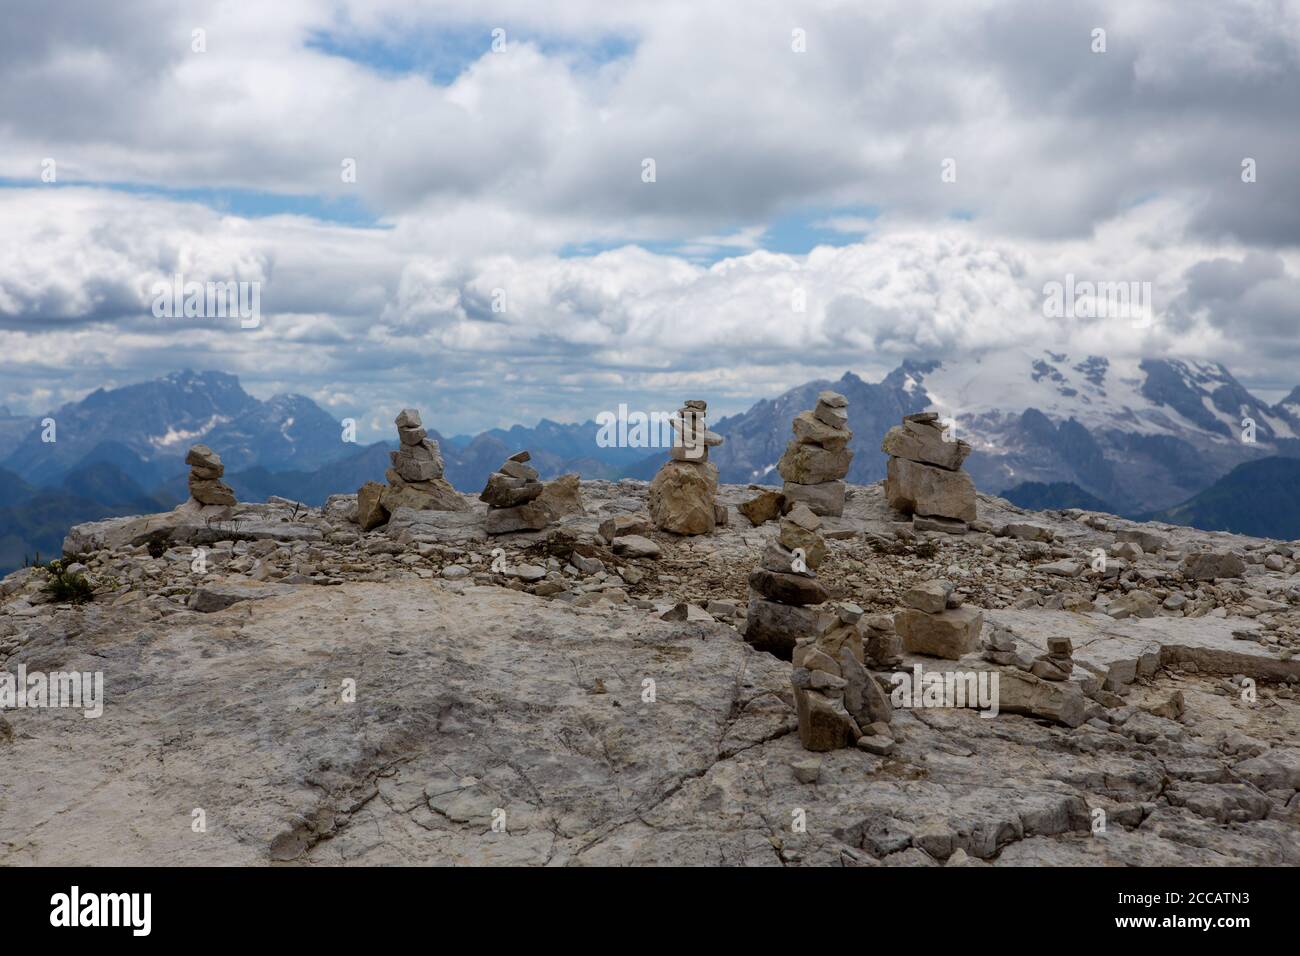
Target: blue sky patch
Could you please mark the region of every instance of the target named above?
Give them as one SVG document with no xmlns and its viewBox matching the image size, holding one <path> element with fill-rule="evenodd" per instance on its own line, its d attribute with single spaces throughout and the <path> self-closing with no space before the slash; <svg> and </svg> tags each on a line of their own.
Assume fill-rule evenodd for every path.
<svg viewBox="0 0 1300 956">
<path fill-rule="evenodd" d="M 505 31 L 504 40 L 508 49 L 511 44 L 532 43 L 545 54 L 563 59 L 575 70 L 588 70 L 630 56 L 637 46 L 631 37 L 612 34 L 586 40 L 559 37 L 512 28 L 508 22 L 497 24 L 452 25 L 419 29 L 395 29 L 389 32 L 364 34 L 346 28 L 314 31 L 305 44 L 308 49 L 343 58 L 385 75 L 421 75 L 438 85 L 449 85 L 472 64 L 492 51 L 493 31 L 499 28 Z"/>
<path fill-rule="evenodd" d="M 288 194 L 246 189 L 211 187 L 176 188 L 134 183 L 63 180 L 53 183 L 44 183 L 37 179 L 24 180 L 0 177 L 0 188 L 99 188 L 137 195 L 156 196 L 182 202 L 198 203 L 222 213 L 249 218 L 258 218 L 277 215 L 295 215 L 357 227 L 378 227 L 378 220 L 357 197 L 351 195 L 332 197 L 308 194 Z"/>
</svg>

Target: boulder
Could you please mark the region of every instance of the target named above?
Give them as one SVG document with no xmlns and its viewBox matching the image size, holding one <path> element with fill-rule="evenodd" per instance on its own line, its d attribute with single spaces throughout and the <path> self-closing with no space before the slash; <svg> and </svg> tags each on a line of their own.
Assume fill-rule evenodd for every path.
<svg viewBox="0 0 1300 956">
<path fill-rule="evenodd" d="M 1088 702 L 1079 683 L 1046 681 L 1016 668 L 1009 668 L 999 671 L 998 706 L 1000 712 L 1028 715 L 1053 721 L 1072 728 L 1084 724 Z"/>
<path fill-rule="evenodd" d="M 973 482 L 965 472 L 948 470 L 899 458 L 889 458 L 884 492 L 890 506 L 904 513 L 944 517 L 969 522 L 976 520 L 976 492 Z"/>
<path fill-rule="evenodd" d="M 657 528 L 683 535 L 696 535 L 712 532 L 717 524 L 713 498 L 716 490 L 716 480 L 711 481 L 709 473 L 703 464 L 670 460 L 664 464 L 651 483 L 648 498 L 650 515 Z"/>
<path fill-rule="evenodd" d="M 848 472 L 852 459 L 852 452 L 846 447 L 833 450 L 791 440 L 778 463 L 777 470 L 787 482 L 809 485 L 843 479 Z"/>
<path fill-rule="evenodd" d="M 977 649 L 983 621 L 983 612 L 970 606 L 932 614 L 913 608 L 904 608 L 895 617 L 895 628 L 906 652 L 955 660 Z"/>
<path fill-rule="evenodd" d="M 936 422 L 920 422 L 906 419 L 902 425 L 891 428 L 883 439 L 881 447 L 887 454 L 914 462 L 927 464 L 952 471 L 959 470 L 972 447 L 962 440 L 948 441 L 943 439 L 944 429 Z"/>
<path fill-rule="evenodd" d="M 547 509 L 555 519 L 570 515 L 586 514 L 581 493 L 579 474 L 569 473 L 546 483 L 537 503 Z"/>
<path fill-rule="evenodd" d="M 632 558 L 658 558 L 661 554 L 662 550 L 659 544 L 651 539 L 634 534 L 613 538 L 612 547 L 614 553 Z"/>
<path fill-rule="evenodd" d="M 192 472 L 188 479 L 188 487 L 191 497 L 201 505 L 233 505 L 237 503 L 233 490 L 218 478 L 197 478 Z"/>
<path fill-rule="evenodd" d="M 814 513 L 821 516 L 839 516 L 843 514 L 845 504 L 846 490 L 844 481 L 834 481 L 809 485 L 786 481 L 783 487 L 783 494 L 787 501 L 805 504 Z"/>
<path fill-rule="evenodd" d="M 849 746 L 855 742 L 847 712 L 843 706 L 831 700 L 816 690 L 794 687 L 794 694 L 798 722 L 800 741 L 804 749 L 815 752 L 825 752 Z"/>
<path fill-rule="evenodd" d="M 768 599 L 786 604 L 804 606 L 824 603 L 829 597 L 825 587 L 816 579 L 806 575 L 791 573 L 786 573 L 760 568 L 750 573 L 748 580 L 750 587 Z"/>
<path fill-rule="evenodd" d="M 803 607 L 788 605 L 766 600 L 756 593 L 752 593 L 748 605 L 743 639 L 757 650 L 768 652 L 783 660 L 791 660 L 798 637 L 814 637 L 818 631 L 819 613 L 815 607 Z"/>
<path fill-rule="evenodd" d="M 841 648 L 839 656 L 841 675 L 846 682 L 844 690 L 846 709 L 862 727 L 879 722 L 889 723 L 892 719 L 893 707 L 888 697 L 870 673 L 848 646 Z"/>
<path fill-rule="evenodd" d="M 927 613 L 934 614 L 944 611 L 947 606 L 948 598 L 953 589 L 952 584 L 945 581 L 931 580 L 915 585 L 907 590 L 902 597 L 902 602 L 907 606 Z"/>
<path fill-rule="evenodd" d="M 392 468 L 385 473 L 389 484 L 382 492 L 380 502 L 384 509 L 391 514 L 399 508 L 409 508 L 417 510 L 452 511 L 468 511 L 471 507 L 457 491 L 443 478 L 425 482 L 405 482 Z"/>
<path fill-rule="evenodd" d="M 185 458 L 185 464 L 194 468 L 198 468 L 217 473 L 211 477 L 220 477 L 225 470 L 220 456 L 205 444 L 196 444 L 189 449 Z"/>
<path fill-rule="evenodd" d="M 763 490 L 754 498 L 739 505 L 737 510 L 749 520 L 752 525 L 756 526 L 780 516 L 785 503 L 785 496 L 777 491 Z"/>
<path fill-rule="evenodd" d="M 543 494 L 544 486 L 540 481 L 512 477 L 501 472 L 496 472 L 490 475 L 484 488 L 479 497 L 492 508 L 511 508 L 531 502 Z"/>
<path fill-rule="evenodd" d="M 488 534 L 498 534 L 542 530 L 551 522 L 551 514 L 547 508 L 534 502 L 511 507 L 491 508 L 487 514 L 485 528 Z"/>
<path fill-rule="evenodd" d="M 599 534 L 607 542 L 613 542 L 616 538 L 631 535 L 642 535 L 652 531 L 653 525 L 647 516 L 639 514 L 620 514 L 604 519 L 599 526 Z"/>
<path fill-rule="evenodd" d="M 1221 552 L 1205 551 L 1186 554 L 1183 563 L 1184 573 L 1194 581 L 1211 581 L 1220 578 L 1242 577 L 1245 570 L 1245 562 L 1241 557 L 1230 552 Z"/>
<path fill-rule="evenodd" d="M 293 593 L 298 589 L 292 585 L 272 584 L 260 584 L 249 582 L 212 582 L 195 588 L 190 594 L 187 600 L 187 605 L 191 610 L 201 613 L 210 613 L 222 610 L 240 602 L 254 600 L 262 600 Z"/>
<path fill-rule="evenodd" d="M 834 427 L 817 418 L 813 411 L 804 411 L 794 418 L 792 426 L 796 442 L 803 444 L 815 444 L 832 451 L 837 451 L 845 447 L 852 438 L 852 432 L 846 427 Z"/>
<path fill-rule="evenodd" d="M 356 514 L 356 520 L 363 531 L 368 531 L 386 523 L 389 518 L 389 513 L 380 502 L 386 486 L 378 482 L 368 481 L 357 491 Z"/>
<path fill-rule="evenodd" d="M 437 448 L 425 438 L 418 444 L 402 444 L 400 450 L 390 454 L 393 469 L 404 481 L 415 482 L 431 481 L 443 477 L 443 461 Z"/>
<path fill-rule="evenodd" d="M 797 548 L 803 551 L 805 563 L 810 570 L 816 570 L 823 562 L 827 554 L 827 549 L 824 538 L 814 530 L 808 530 L 787 517 L 782 519 L 779 527 L 778 542 L 784 548 L 792 552 Z"/>
</svg>

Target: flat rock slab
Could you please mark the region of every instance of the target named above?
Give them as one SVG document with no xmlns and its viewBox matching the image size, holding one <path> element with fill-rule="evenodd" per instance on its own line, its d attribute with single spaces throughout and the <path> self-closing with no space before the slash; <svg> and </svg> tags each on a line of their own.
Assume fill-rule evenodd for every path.
<svg viewBox="0 0 1300 956">
<path fill-rule="evenodd" d="M 191 610 L 201 613 L 210 613 L 222 610 L 242 601 L 258 601 L 293 593 L 299 590 L 297 586 L 280 584 L 261 584 L 245 581 L 218 581 L 200 585 L 191 592 L 187 604 Z"/>
<path fill-rule="evenodd" d="M 1047 652 L 1048 637 L 1067 637 L 1072 641 L 1074 662 L 1112 684 L 1129 684 L 1139 676 L 1152 674 L 1162 664 L 1194 661 L 1204 672 L 1228 675 L 1239 674 L 1263 680 L 1300 679 L 1300 659 L 1284 660 L 1255 641 L 1233 639 L 1233 631 L 1255 631 L 1260 625 L 1247 619 L 1153 617 L 1118 621 L 1100 613 L 1082 614 L 1059 611 L 1001 609 L 985 611 L 986 623 L 1010 626 L 1022 649 L 1032 649 L 1031 656 Z"/>
<path fill-rule="evenodd" d="M 570 857 L 605 831 L 646 811 L 715 762 L 733 730 L 752 741 L 787 732 L 792 710 L 771 695 L 788 684 L 789 666 L 751 650 L 731 628 L 713 622 L 666 624 L 638 611 L 585 611 L 496 587 L 469 587 L 461 595 L 415 582 L 299 589 L 298 594 L 245 604 L 239 616 L 174 614 L 165 630 L 118 612 L 80 634 L 74 648 L 58 633 L 25 649 L 35 663 L 104 672 L 106 704 L 99 720 L 68 711 L 11 711 L 14 738 L 0 745 L 6 771 L 0 780 L 0 864 L 98 862 L 214 865 L 282 860 L 343 862 L 544 863 Z M 740 722 L 750 699 L 766 694 L 779 712 Z M 510 833 L 486 838 L 495 808 L 505 808 Z M 209 832 L 192 833 L 189 813 L 204 808 Z M 647 679 L 655 686 L 654 703 L 644 702 Z"/>
</svg>

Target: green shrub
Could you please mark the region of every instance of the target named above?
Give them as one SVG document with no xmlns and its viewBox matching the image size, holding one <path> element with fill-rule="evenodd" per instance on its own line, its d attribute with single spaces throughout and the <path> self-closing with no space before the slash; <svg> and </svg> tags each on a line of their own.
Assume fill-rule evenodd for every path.
<svg viewBox="0 0 1300 956">
<path fill-rule="evenodd" d="M 43 567 L 51 579 L 44 590 L 57 602 L 79 604 L 92 600 L 94 588 L 84 575 L 68 573 L 64 562 L 60 560 L 53 560 Z"/>
</svg>

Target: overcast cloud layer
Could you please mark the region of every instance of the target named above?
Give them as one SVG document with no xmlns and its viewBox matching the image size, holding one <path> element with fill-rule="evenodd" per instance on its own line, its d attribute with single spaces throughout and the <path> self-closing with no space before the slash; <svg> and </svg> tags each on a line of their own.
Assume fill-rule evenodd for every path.
<svg viewBox="0 0 1300 956">
<path fill-rule="evenodd" d="M 445 434 L 546 417 L 580 421 L 621 403 L 659 408 L 699 395 L 725 413 L 818 375 L 882 374 L 904 357 L 958 359 L 987 348 L 1028 347 L 1113 356 L 1172 355 L 1218 360 L 1270 398 L 1300 378 L 1300 2 L 900 3 L 314 2 L 180 4 L 118 1 L 15 6 L 0 38 L 0 403 L 35 413 L 87 392 L 188 366 L 236 372 L 256 394 L 296 390 L 364 423 L 365 438 L 387 435 L 389 407 L 416 403 Z M 154 317 L 153 284 L 180 271 L 187 279 L 260 281 L 262 325 L 243 330 L 235 320 Z M 1154 320 L 1044 317 L 1043 283 L 1077 279 L 1151 282 Z M 1106 52 L 1093 52 L 1095 28 L 1105 29 Z M 355 160 L 356 182 L 340 177 L 343 161 Z M 1245 159 L 1254 159 L 1256 182 L 1242 182 Z M 642 181 L 645 159 L 655 160 L 655 182 Z M 58 181 L 41 181 L 51 159 Z"/>
</svg>

